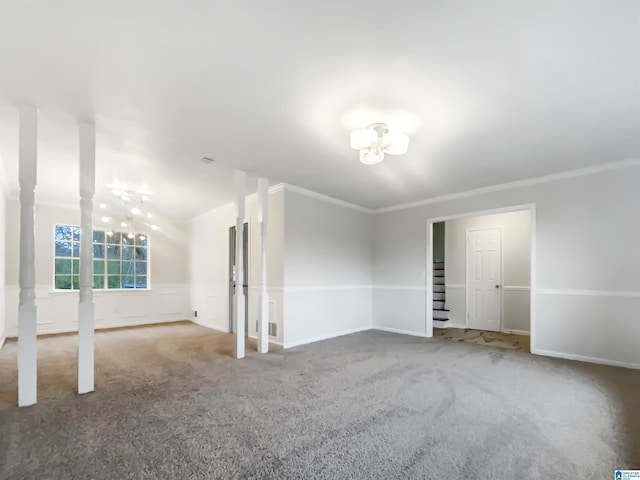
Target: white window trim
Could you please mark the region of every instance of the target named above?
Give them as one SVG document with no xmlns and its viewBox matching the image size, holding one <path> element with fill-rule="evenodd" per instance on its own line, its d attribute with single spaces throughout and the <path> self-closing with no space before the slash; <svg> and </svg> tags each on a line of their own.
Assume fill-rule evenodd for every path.
<svg viewBox="0 0 640 480">
<path fill-rule="evenodd" d="M 150 267 L 151 261 L 151 242 L 150 235 L 146 232 L 137 232 L 137 234 L 145 235 L 147 244 L 146 246 L 147 252 L 145 263 L 146 263 L 146 275 L 147 279 L 145 288 L 107 288 L 108 283 L 108 265 L 107 248 L 110 244 L 107 241 L 106 229 L 99 227 L 92 226 L 92 246 L 94 245 L 93 240 L 93 231 L 104 231 L 105 239 L 104 243 L 99 244 L 104 245 L 105 249 L 103 261 L 105 265 L 103 274 L 105 287 L 101 288 L 92 288 L 93 291 L 98 293 L 107 292 L 148 292 L 153 291 L 151 283 L 151 271 Z M 75 228 L 80 228 L 80 226 L 67 223 L 54 223 L 52 236 L 53 240 L 53 266 L 52 272 L 53 287 L 50 293 L 78 293 L 79 289 L 69 288 L 71 289 L 59 289 L 55 288 L 56 274 L 55 265 L 56 259 L 67 259 L 71 260 L 72 268 L 70 276 L 73 277 L 73 260 L 80 260 L 80 257 L 73 257 L 73 249 L 70 257 L 62 257 L 56 256 L 56 227 L 61 226 L 65 226 Z M 127 232 L 118 231 L 114 229 L 114 233 L 126 234 Z M 122 263 L 122 250 L 121 248 L 120 259 Z M 120 276 L 122 279 L 122 271 L 120 271 Z M 94 260 L 92 251 L 92 263 Z M 75 242 L 71 239 L 71 243 Z"/>
</svg>

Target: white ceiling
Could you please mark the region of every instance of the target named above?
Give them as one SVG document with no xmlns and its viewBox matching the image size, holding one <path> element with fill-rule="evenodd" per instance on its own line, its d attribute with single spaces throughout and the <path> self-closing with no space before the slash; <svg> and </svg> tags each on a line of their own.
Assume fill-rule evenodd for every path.
<svg viewBox="0 0 640 480">
<path fill-rule="evenodd" d="M 102 196 L 113 182 L 154 193 L 153 202 L 163 214 L 185 219 L 232 199 L 231 167 L 286 182 L 367 207 L 375 208 L 608 162 L 640 157 L 640 2 L 636 0 L 436 1 L 309 1 L 273 0 L 128 2 L 86 0 L 58 2 L 0 2 L 0 104 L 0 154 L 13 191 L 17 188 L 16 104 L 37 104 L 41 113 L 39 200 L 60 203 L 77 203 L 77 140 L 74 121 L 94 118 L 98 132 L 98 184 Z M 408 155 L 388 158 L 378 166 L 362 166 L 348 144 L 349 130 L 384 121 L 411 135 Z M 216 158 L 216 167 L 199 162 L 203 154 Z"/>
</svg>

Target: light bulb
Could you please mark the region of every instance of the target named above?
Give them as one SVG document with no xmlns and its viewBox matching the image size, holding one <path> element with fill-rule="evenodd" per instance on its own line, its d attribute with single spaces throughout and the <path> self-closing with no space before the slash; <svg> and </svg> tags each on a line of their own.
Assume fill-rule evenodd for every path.
<svg viewBox="0 0 640 480">
<path fill-rule="evenodd" d="M 112 237 L 114 235 L 113 231 L 108 231 L 106 232 L 107 236 Z"/>
<path fill-rule="evenodd" d="M 123 227 L 127 227 L 128 223 L 124 221 L 122 223 L 121 221 L 121 226 Z"/>
<path fill-rule="evenodd" d="M 100 218 L 102 219 L 100 220 L 104 223 L 105 223 L 109 222 L 110 218 L 111 217 L 104 216 Z"/>
<path fill-rule="evenodd" d="M 151 225 L 150 228 L 155 231 L 159 229 L 159 227 L 158 226 L 154 224 L 155 225 Z"/>
<path fill-rule="evenodd" d="M 145 236 L 141 234 L 140 236 L 139 234 L 139 240 L 143 241 L 147 239 L 146 238 Z"/>
<path fill-rule="evenodd" d="M 133 239 L 134 238 L 134 234 L 132 233 L 128 233 L 127 236 L 129 239 Z"/>
<path fill-rule="evenodd" d="M 142 201 L 145 202 L 149 200 L 149 197 L 146 195 L 142 195 L 141 198 Z"/>
<path fill-rule="evenodd" d="M 99 203 L 99 208 L 104 209 L 108 206 L 107 205 L 103 203 L 101 203 L 100 205 Z"/>
<path fill-rule="evenodd" d="M 137 207 L 135 207 L 131 209 L 131 213 L 135 215 L 137 215 L 141 213 L 141 210 Z"/>
<path fill-rule="evenodd" d="M 149 212 L 146 214 L 147 218 L 151 218 L 154 216 Z"/>
</svg>

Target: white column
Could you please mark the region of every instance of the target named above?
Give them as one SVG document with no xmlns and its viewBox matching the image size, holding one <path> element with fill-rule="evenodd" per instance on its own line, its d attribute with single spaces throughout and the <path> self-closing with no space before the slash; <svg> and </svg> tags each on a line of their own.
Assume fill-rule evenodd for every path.
<svg viewBox="0 0 640 480">
<path fill-rule="evenodd" d="M 20 288 L 18 314 L 18 406 L 24 406 L 34 405 L 37 401 L 37 315 L 35 301 L 35 191 L 37 180 L 37 125 L 38 117 L 37 110 L 32 107 L 22 107 L 19 113 L 19 167 L 20 203 L 20 251 L 19 284 Z"/>
<path fill-rule="evenodd" d="M 95 191 L 95 126 L 83 123 L 79 125 L 79 182 L 81 223 L 80 248 L 79 279 L 80 290 L 79 295 L 78 324 L 78 393 L 82 394 L 94 391 L 94 324 L 93 283 L 93 240 L 92 228 L 93 198 Z"/>
<path fill-rule="evenodd" d="M 260 292 L 260 305 L 258 335 L 258 353 L 267 353 L 269 344 L 268 326 L 269 320 L 269 301 L 267 289 L 267 236 L 268 214 L 268 179 L 259 177 L 258 182 L 259 210 L 259 219 L 261 231 L 261 250 L 260 255 L 261 261 Z"/>
<path fill-rule="evenodd" d="M 243 256 L 244 221 L 245 215 L 245 205 L 246 173 L 237 169 L 234 173 L 236 195 L 235 204 L 236 226 L 236 243 L 235 256 L 236 272 L 234 302 L 233 323 L 236 333 L 234 345 L 234 356 L 239 359 L 245 357 L 245 300 L 243 290 L 244 279 Z"/>
</svg>

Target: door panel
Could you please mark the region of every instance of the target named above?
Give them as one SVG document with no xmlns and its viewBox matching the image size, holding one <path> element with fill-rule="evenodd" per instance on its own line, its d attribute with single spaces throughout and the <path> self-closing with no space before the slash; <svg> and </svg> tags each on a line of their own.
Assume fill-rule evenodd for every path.
<svg viewBox="0 0 640 480">
<path fill-rule="evenodd" d="M 500 229 L 469 230 L 467 245 L 467 302 L 468 328 L 493 331 L 501 331 L 501 322 L 502 286 L 501 282 L 502 264 L 502 235 Z"/>
</svg>

